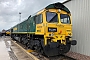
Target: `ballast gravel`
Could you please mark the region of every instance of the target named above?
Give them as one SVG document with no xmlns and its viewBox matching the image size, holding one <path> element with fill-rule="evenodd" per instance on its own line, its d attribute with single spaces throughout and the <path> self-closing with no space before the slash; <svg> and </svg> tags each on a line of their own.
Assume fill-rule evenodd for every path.
<svg viewBox="0 0 90 60">
<path fill-rule="evenodd" d="M 71 52 L 71 51 L 67 53 L 68 54 L 64 54 L 70 57 L 75 58 L 77 60 L 90 60 L 90 56 L 83 55 L 79 53 Z"/>
</svg>

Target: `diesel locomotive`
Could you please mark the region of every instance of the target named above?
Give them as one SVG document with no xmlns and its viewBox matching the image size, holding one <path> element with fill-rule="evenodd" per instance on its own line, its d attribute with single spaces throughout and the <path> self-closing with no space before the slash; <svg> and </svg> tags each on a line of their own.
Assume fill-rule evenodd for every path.
<svg viewBox="0 0 90 60">
<path fill-rule="evenodd" d="M 57 3 L 50 4 L 43 9 L 36 13 L 37 14 L 31 15 L 27 18 L 27 19 L 11 28 L 11 37 L 12 39 L 17 41 L 25 45 L 29 48 L 33 50 L 37 50 L 36 51 L 46 55 L 47 56 L 54 56 L 67 53 L 70 49 L 72 44 L 73 45 L 76 45 L 77 41 L 76 40 L 72 40 L 72 24 L 71 13 L 68 8 L 61 3 L 57 2 Z"/>
</svg>

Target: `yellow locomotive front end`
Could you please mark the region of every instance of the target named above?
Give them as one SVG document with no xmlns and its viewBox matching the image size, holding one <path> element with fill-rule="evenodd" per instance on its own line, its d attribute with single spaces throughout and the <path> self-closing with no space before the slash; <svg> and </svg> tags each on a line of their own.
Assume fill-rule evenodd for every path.
<svg viewBox="0 0 90 60">
<path fill-rule="evenodd" d="M 56 8 L 49 8 L 51 9 L 46 9 L 45 12 L 45 17 L 42 19 L 45 19 L 44 24 L 44 43 L 45 47 L 44 50 L 46 55 L 51 56 L 62 54 L 67 53 L 70 49 L 71 45 L 76 45 L 76 40 L 72 40 L 72 23 L 71 14 L 66 11 L 62 9 Z M 58 2 L 57 5 L 59 4 L 60 5 Z"/>
<path fill-rule="evenodd" d="M 35 22 L 39 21 L 38 22 L 36 25 L 36 30 L 35 34 L 39 37 L 37 37 L 39 40 L 40 44 L 36 44 L 42 46 L 40 49 L 43 50 L 44 54 L 47 56 L 54 56 L 66 53 L 70 50 L 71 45 L 76 45 L 76 40 L 72 40 L 72 23 L 71 14 L 69 10 L 68 11 L 68 7 L 67 9 L 63 4 L 59 3 L 53 3 L 55 4 L 51 4 L 46 7 L 46 8 L 39 12 L 38 11 L 36 18 L 38 15 L 38 20 Z"/>
<path fill-rule="evenodd" d="M 70 14 L 66 14 L 68 13 L 64 11 L 59 9 L 48 9 L 50 10 L 46 11 L 46 25 L 45 30 L 47 31 L 43 31 L 47 34 L 44 35 L 45 39 L 45 45 L 46 45 L 50 42 L 60 42 L 62 44 L 66 45 L 66 39 L 68 36 L 71 37 L 72 35 L 72 27 Z M 52 41 L 47 41 L 50 40 Z M 71 39 L 72 38 L 70 38 L 70 39 Z"/>
</svg>

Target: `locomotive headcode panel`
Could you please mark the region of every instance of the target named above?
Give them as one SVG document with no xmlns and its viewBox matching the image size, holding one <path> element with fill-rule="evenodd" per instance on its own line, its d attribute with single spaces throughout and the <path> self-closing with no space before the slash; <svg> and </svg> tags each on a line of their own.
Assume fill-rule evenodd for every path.
<svg viewBox="0 0 90 60">
<path fill-rule="evenodd" d="M 46 55 L 47 56 L 53 56 L 67 53 L 70 49 L 72 44 L 73 45 L 77 45 L 75 44 L 77 43 L 75 39 L 74 41 L 72 38 L 72 24 L 71 13 L 68 8 L 63 5 L 64 4 L 57 2 L 59 3 L 54 3 L 47 6 L 45 8 L 38 12 L 34 15 L 32 16 L 30 15 L 27 20 L 24 21 L 18 24 L 12 28 L 10 29 L 12 30 L 11 33 L 11 38 L 12 38 L 17 41 L 19 41 L 19 42 L 24 44 L 29 48 Z"/>
</svg>

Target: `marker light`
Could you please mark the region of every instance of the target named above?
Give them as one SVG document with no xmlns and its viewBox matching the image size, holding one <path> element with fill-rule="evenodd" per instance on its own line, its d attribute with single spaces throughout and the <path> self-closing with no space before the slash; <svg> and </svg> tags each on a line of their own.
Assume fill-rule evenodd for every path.
<svg viewBox="0 0 90 60">
<path fill-rule="evenodd" d="M 62 30 L 60 30 L 60 35 L 62 32 Z"/>
<path fill-rule="evenodd" d="M 58 9 L 58 13 L 59 12 L 62 10 Z"/>
</svg>

